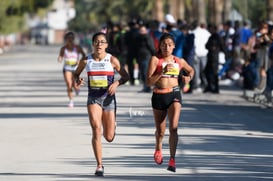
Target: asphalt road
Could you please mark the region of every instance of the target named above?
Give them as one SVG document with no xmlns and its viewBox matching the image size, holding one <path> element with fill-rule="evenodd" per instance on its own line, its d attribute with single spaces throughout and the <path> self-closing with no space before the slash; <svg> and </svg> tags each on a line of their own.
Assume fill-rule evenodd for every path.
<svg viewBox="0 0 273 181">
<path fill-rule="evenodd" d="M 168 159 L 168 130 L 164 139 L 163 152 L 165 160 L 161 166 L 157 166 L 153 161 L 154 143 L 154 127 L 152 111 L 150 104 L 151 93 L 138 93 L 142 85 L 134 86 L 124 85 L 118 88 L 117 99 L 118 103 L 117 118 L 118 125 L 116 138 L 113 143 L 107 143 L 103 140 L 103 157 L 105 169 L 105 177 L 97 179 L 94 175 L 96 164 L 91 147 L 91 131 L 88 121 L 86 103 L 87 88 L 83 87 L 79 96 L 75 98 L 75 108 L 71 109 L 67 107 L 68 102 L 62 74 L 62 64 L 57 63 L 58 46 L 16 46 L 10 52 L 0 55 L 0 181 L 7 181 L 58 181 L 107 180 L 162 181 L 166 180 L 201 181 L 242 181 L 273 180 L 273 109 L 249 102 L 244 99 L 242 90 L 235 87 L 222 86 L 220 95 L 197 93 L 183 95 L 183 105 L 179 129 L 179 143 L 176 156 L 177 172 L 173 173 L 166 170 Z"/>
</svg>

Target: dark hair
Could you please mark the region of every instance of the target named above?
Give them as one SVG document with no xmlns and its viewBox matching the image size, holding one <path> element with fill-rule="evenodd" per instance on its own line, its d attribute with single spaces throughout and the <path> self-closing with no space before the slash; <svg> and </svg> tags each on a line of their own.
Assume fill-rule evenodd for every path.
<svg viewBox="0 0 273 181">
<path fill-rule="evenodd" d="M 175 40 L 172 34 L 168 33 L 163 33 L 160 38 L 159 43 L 160 44 L 166 39 L 171 39 L 175 44 Z"/>
<path fill-rule="evenodd" d="M 97 37 L 102 35 L 102 36 L 106 37 L 105 38 L 107 42 L 107 35 L 105 33 L 101 32 L 98 32 L 94 34 L 92 38 L 92 42 L 94 42 Z"/>
<path fill-rule="evenodd" d="M 175 45 L 175 40 L 172 34 L 168 33 L 163 33 L 160 38 L 159 42 L 159 46 L 160 47 L 162 42 L 166 39 L 171 39 Z M 161 52 L 160 48 L 159 48 L 158 49 L 158 53 L 157 51 L 158 56 L 161 56 Z"/>
<path fill-rule="evenodd" d="M 218 29 L 218 27 L 213 23 L 209 23 L 208 25 L 208 29 L 210 33 L 216 33 Z"/>
<path fill-rule="evenodd" d="M 75 36 L 74 32 L 70 31 L 69 30 L 66 34 L 65 32 L 64 39 L 68 39 L 66 38 L 71 35 L 74 36 Z"/>
</svg>

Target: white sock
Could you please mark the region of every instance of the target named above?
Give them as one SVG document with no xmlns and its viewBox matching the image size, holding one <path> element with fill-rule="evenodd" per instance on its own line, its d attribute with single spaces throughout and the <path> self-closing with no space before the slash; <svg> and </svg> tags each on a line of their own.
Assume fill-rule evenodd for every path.
<svg viewBox="0 0 273 181">
<path fill-rule="evenodd" d="M 134 78 L 137 79 L 138 79 L 139 71 L 138 69 L 134 69 Z"/>
</svg>

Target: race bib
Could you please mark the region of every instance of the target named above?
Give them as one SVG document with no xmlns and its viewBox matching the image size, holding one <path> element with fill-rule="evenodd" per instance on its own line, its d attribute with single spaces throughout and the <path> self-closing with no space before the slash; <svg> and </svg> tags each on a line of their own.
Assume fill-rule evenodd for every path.
<svg viewBox="0 0 273 181">
<path fill-rule="evenodd" d="M 164 73 L 164 75 L 173 75 L 178 76 L 179 74 L 180 69 L 179 71 L 179 65 L 176 63 L 172 63 L 173 66 L 172 69 L 167 72 Z M 168 63 L 164 63 L 163 61 L 162 65 L 162 69 L 164 69 L 167 64 Z"/>
<path fill-rule="evenodd" d="M 89 85 L 92 87 L 101 88 L 106 87 L 108 86 L 108 82 L 106 74 L 105 76 L 89 76 Z"/>
<path fill-rule="evenodd" d="M 77 64 L 77 60 L 75 59 L 66 59 L 65 62 L 66 65 L 76 65 Z"/>
</svg>

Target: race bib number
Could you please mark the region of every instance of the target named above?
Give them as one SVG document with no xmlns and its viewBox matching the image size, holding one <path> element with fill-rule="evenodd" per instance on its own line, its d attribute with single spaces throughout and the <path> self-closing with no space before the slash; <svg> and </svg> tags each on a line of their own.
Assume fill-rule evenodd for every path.
<svg viewBox="0 0 273 181">
<path fill-rule="evenodd" d="M 76 65 L 77 64 L 77 60 L 75 59 L 66 59 L 65 62 L 66 65 Z"/>
<path fill-rule="evenodd" d="M 166 75 L 174 75 L 178 76 L 179 74 L 180 69 L 179 71 L 179 65 L 176 63 L 172 63 L 172 69 L 167 72 L 163 73 Z M 168 63 L 162 63 L 162 69 L 164 69 L 167 64 Z"/>
<path fill-rule="evenodd" d="M 108 83 L 107 76 L 89 76 L 89 82 L 90 80 L 89 85 L 92 87 L 101 88 L 109 86 L 108 85 Z"/>
</svg>

